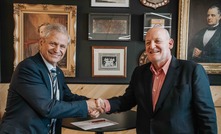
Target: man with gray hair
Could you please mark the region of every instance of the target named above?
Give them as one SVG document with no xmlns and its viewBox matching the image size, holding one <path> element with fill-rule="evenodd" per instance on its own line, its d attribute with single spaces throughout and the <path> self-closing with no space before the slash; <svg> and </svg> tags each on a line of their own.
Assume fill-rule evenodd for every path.
<svg viewBox="0 0 221 134">
<path fill-rule="evenodd" d="M 65 82 L 64 74 L 57 64 L 64 56 L 66 52 L 68 45 L 70 42 L 70 37 L 66 29 L 66 27 L 60 24 L 49 24 L 45 26 L 43 34 L 39 41 L 39 53 L 26 59 L 19 63 L 16 69 L 13 74 L 9 88 L 8 93 L 6 109 L 0 125 L 0 134 L 61 134 L 61 128 L 62 118 L 71 117 L 87 117 L 89 113 L 90 116 L 96 117 L 100 114 L 98 109 L 96 107 L 96 100 L 87 98 L 87 97 L 71 93 L 71 91 Z"/>
</svg>

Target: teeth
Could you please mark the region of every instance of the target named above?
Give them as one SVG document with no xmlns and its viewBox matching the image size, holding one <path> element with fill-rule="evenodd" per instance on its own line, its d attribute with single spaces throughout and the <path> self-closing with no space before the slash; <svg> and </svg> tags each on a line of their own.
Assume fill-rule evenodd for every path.
<svg viewBox="0 0 221 134">
<path fill-rule="evenodd" d="M 160 51 L 156 50 L 155 50 L 148 52 L 152 54 L 153 53 L 158 53 Z"/>
</svg>

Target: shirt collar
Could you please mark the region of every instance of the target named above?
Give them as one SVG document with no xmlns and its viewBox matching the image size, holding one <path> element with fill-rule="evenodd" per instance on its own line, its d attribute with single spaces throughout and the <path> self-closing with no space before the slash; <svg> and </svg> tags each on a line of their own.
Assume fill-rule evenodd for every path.
<svg viewBox="0 0 221 134">
<path fill-rule="evenodd" d="M 159 71 L 155 70 L 155 69 L 153 65 L 154 64 L 151 64 L 150 69 L 152 72 L 153 73 L 156 75 L 162 72 L 160 71 L 163 71 L 165 75 L 166 74 L 167 74 L 168 69 L 171 61 L 172 60 L 172 56 L 171 55 L 169 59 L 164 66 L 161 66 L 163 67 L 158 70 Z"/>
<path fill-rule="evenodd" d="M 55 68 L 56 71 L 56 67 L 55 67 L 51 64 L 48 62 L 47 61 L 42 55 L 40 52 L 40 54 L 43 60 L 47 67 L 47 68 L 49 71 L 49 73 L 51 69 Z"/>
</svg>

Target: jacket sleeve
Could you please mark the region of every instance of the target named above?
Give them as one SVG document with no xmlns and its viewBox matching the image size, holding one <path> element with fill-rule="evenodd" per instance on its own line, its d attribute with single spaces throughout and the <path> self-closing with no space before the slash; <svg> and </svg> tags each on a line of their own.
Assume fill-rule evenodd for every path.
<svg viewBox="0 0 221 134">
<path fill-rule="evenodd" d="M 217 128 L 216 115 L 214 105 L 212 98 L 211 92 L 210 90 L 210 86 L 209 82 L 208 77 L 202 65 L 197 65 L 194 71 L 193 78 L 193 100 L 194 108 L 198 121 L 197 119 L 197 124 L 198 124 L 197 128 L 199 128 L 199 133 L 202 134 L 217 134 Z"/>
<path fill-rule="evenodd" d="M 17 92 L 19 96 L 21 96 L 24 101 L 29 105 L 31 109 L 35 111 L 40 115 L 44 117 L 51 118 L 55 118 L 76 117 L 86 117 L 88 113 L 86 101 L 81 98 L 85 98 L 83 97 L 79 97 L 76 95 L 71 96 L 71 94 L 69 88 L 64 85 L 65 89 L 65 95 L 70 94 L 71 98 L 69 102 L 60 100 L 57 100 L 51 99 L 51 92 L 50 81 L 48 75 L 48 73 L 41 68 L 31 60 L 26 60 L 26 61 L 19 64 L 16 70 L 12 79 L 12 84 L 10 85 L 12 90 L 13 91 Z"/>
</svg>

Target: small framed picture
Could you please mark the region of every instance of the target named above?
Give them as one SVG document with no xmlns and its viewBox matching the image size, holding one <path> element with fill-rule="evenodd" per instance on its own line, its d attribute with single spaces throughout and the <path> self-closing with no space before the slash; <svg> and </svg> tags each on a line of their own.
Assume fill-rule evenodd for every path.
<svg viewBox="0 0 221 134">
<path fill-rule="evenodd" d="M 146 33 L 150 28 L 155 27 L 161 27 L 167 29 L 170 34 L 171 34 L 171 29 L 172 25 L 171 27 L 172 19 L 172 14 L 170 13 L 155 13 L 151 12 L 149 13 L 145 13 L 144 16 L 144 21 L 143 36 L 143 40 L 145 40 Z"/>
<path fill-rule="evenodd" d="M 125 46 L 92 46 L 92 77 L 126 77 L 126 73 L 127 47 Z"/>
<path fill-rule="evenodd" d="M 91 40 L 114 40 L 123 41 L 127 41 L 131 40 L 131 29 L 130 31 L 131 23 L 131 15 L 129 14 L 121 14 L 99 13 L 93 13 L 89 14 L 89 28 L 88 39 Z"/>
<path fill-rule="evenodd" d="M 91 0 L 91 6 L 94 7 L 129 7 L 129 0 Z"/>
</svg>

